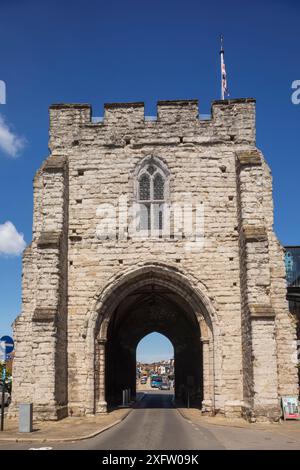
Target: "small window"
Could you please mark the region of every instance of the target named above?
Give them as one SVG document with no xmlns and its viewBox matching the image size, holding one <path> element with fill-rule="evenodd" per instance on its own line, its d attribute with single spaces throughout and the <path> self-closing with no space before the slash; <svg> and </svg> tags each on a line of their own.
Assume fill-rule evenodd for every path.
<svg viewBox="0 0 300 470">
<path fill-rule="evenodd" d="M 161 175 L 161 174 L 157 173 L 154 179 L 154 200 L 163 200 L 164 198 L 164 181 Z"/>
<path fill-rule="evenodd" d="M 145 174 L 141 177 L 140 181 L 139 190 L 139 199 L 142 200 L 150 200 L 150 179 L 148 175 L 146 174 Z"/>
<path fill-rule="evenodd" d="M 137 176 L 137 198 L 139 205 L 139 229 L 143 231 L 154 232 L 162 232 L 164 228 L 165 216 L 164 217 L 166 202 L 166 186 L 167 176 L 161 167 L 154 159 L 142 166 Z"/>
</svg>

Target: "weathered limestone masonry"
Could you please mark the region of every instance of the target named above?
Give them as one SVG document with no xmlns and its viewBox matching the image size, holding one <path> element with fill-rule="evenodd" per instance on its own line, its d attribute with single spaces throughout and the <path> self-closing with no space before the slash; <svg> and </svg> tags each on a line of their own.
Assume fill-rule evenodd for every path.
<svg viewBox="0 0 300 470">
<path fill-rule="evenodd" d="M 25 250 L 23 258 L 23 311 L 14 323 L 16 347 L 11 415 L 16 414 L 18 403 L 33 402 L 35 416 L 44 419 L 58 419 L 68 415 L 83 415 L 106 411 L 107 398 L 105 390 L 108 366 L 105 352 L 108 326 L 120 302 L 137 286 L 162 286 L 182 298 L 182 305 L 189 305 L 200 328 L 200 337 L 203 359 L 199 365 L 203 379 L 202 411 L 244 416 L 250 419 L 277 419 L 280 414 L 280 399 L 282 395 L 297 394 L 297 371 L 294 361 L 296 346 L 295 327 L 289 316 L 285 295 L 285 275 L 282 249 L 273 231 L 272 178 L 268 167 L 255 142 L 255 99 L 213 101 L 211 120 L 199 120 L 197 101 L 158 101 L 156 120 L 145 120 L 143 103 L 115 103 L 105 105 L 104 121 L 93 123 L 91 119 L 91 106 L 83 104 L 59 104 L 50 106 L 50 154 L 34 178 L 34 204 L 33 241 Z M 187 197 L 195 205 L 204 205 L 204 246 L 198 251 L 182 237 L 133 239 L 129 236 L 98 239 L 96 233 L 99 222 L 97 208 L 105 203 L 117 206 L 120 196 L 127 196 L 127 207 L 136 201 L 137 169 L 150 162 L 164 169 L 169 179 L 169 203 L 180 203 Z"/>
</svg>

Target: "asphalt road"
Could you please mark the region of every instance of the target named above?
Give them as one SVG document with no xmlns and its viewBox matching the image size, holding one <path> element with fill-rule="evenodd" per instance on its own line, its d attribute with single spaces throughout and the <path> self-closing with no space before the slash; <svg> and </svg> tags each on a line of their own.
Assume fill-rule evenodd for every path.
<svg viewBox="0 0 300 470">
<path fill-rule="evenodd" d="M 231 427 L 205 424 L 197 425 L 183 418 L 173 406 L 171 392 L 152 391 L 146 392 L 143 399 L 139 402 L 126 419 L 114 427 L 95 437 L 87 440 L 62 443 L 52 442 L 42 443 L 0 443 L 0 451 L 6 449 L 37 449 L 42 448 L 75 450 L 177 450 L 260 449 L 300 449 L 300 441 L 292 439 L 284 435 L 272 432 Z"/>
<path fill-rule="evenodd" d="M 168 392 L 158 392 L 154 391 L 145 393 L 144 398 L 140 401 L 136 407 L 124 421 L 95 438 L 85 441 L 78 442 L 74 444 L 70 443 L 60 446 L 55 446 L 55 448 L 73 449 L 124 450 L 174 450 L 179 449 L 192 450 L 201 448 L 208 449 L 224 448 L 209 431 L 197 429 L 181 416 L 173 406 L 172 402 L 173 396 Z"/>
<path fill-rule="evenodd" d="M 125 420 L 115 427 L 107 431 L 101 435 L 93 439 L 72 445 L 67 445 L 63 448 L 74 449 L 94 449 L 127 450 L 174 450 L 179 449 L 192 450 L 201 448 L 204 449 L 224 448 L 209 431 L 193 427 L 189 422 L 182 418 L 172 404 L 172 394 L 161 392 L 151 392 L 145 394 L 144 398 Z"/>
</svg>

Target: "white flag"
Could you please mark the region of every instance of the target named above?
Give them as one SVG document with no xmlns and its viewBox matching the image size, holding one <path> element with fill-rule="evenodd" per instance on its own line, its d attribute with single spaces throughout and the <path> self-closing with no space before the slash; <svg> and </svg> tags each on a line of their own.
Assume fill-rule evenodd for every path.
<svg viewBox="0 0 300 470">
<path fill-rule="evenodd" d="M 220 53 L 221 59 L 221 99 L 224 100 L 225 98 L 225 96 L 229 96 L 229 94 L 227 84 L 227 79 L 225 63 L 224 58 L 223 39 L 223 37 L 221 37 L 221 49 Z"/>
</svg>

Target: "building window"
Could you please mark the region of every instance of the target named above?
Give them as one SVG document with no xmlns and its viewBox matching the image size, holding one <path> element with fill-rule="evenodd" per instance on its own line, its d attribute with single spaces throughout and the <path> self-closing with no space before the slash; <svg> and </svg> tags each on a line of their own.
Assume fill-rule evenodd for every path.
<svg viewBox="0 0 300 470">
<path fill-rule="evenodd" d="M 165 226 L 168 174 L 157 159 L 152 158 L 147 160 L 140 168 L 137 175 L 137 200 L 139 207 L 138 230 L 152 235 L 156 235 L 160 236 Z"/>
<path fill-rule="evenodd" d="M 164 180 L 161 174 L 157 173 L 154 178 L 153 186 L 154 190 L 154 200 L 164 200 Z"/>
<path fill-rule="evenodd" d="M 285 257 L 286 275 L 287 279 L 288 287 L 296 288 L 300 288 L 300 246 L 289 246 L 285 248 Z"/>
<path fill-rule="evenodd" d="M 139 199 L 145 201 L 150 200 L 150 179 L 149 175 L 145 174 L 144 173 L 140 180 L 139 189 Z"/>
</svg>

